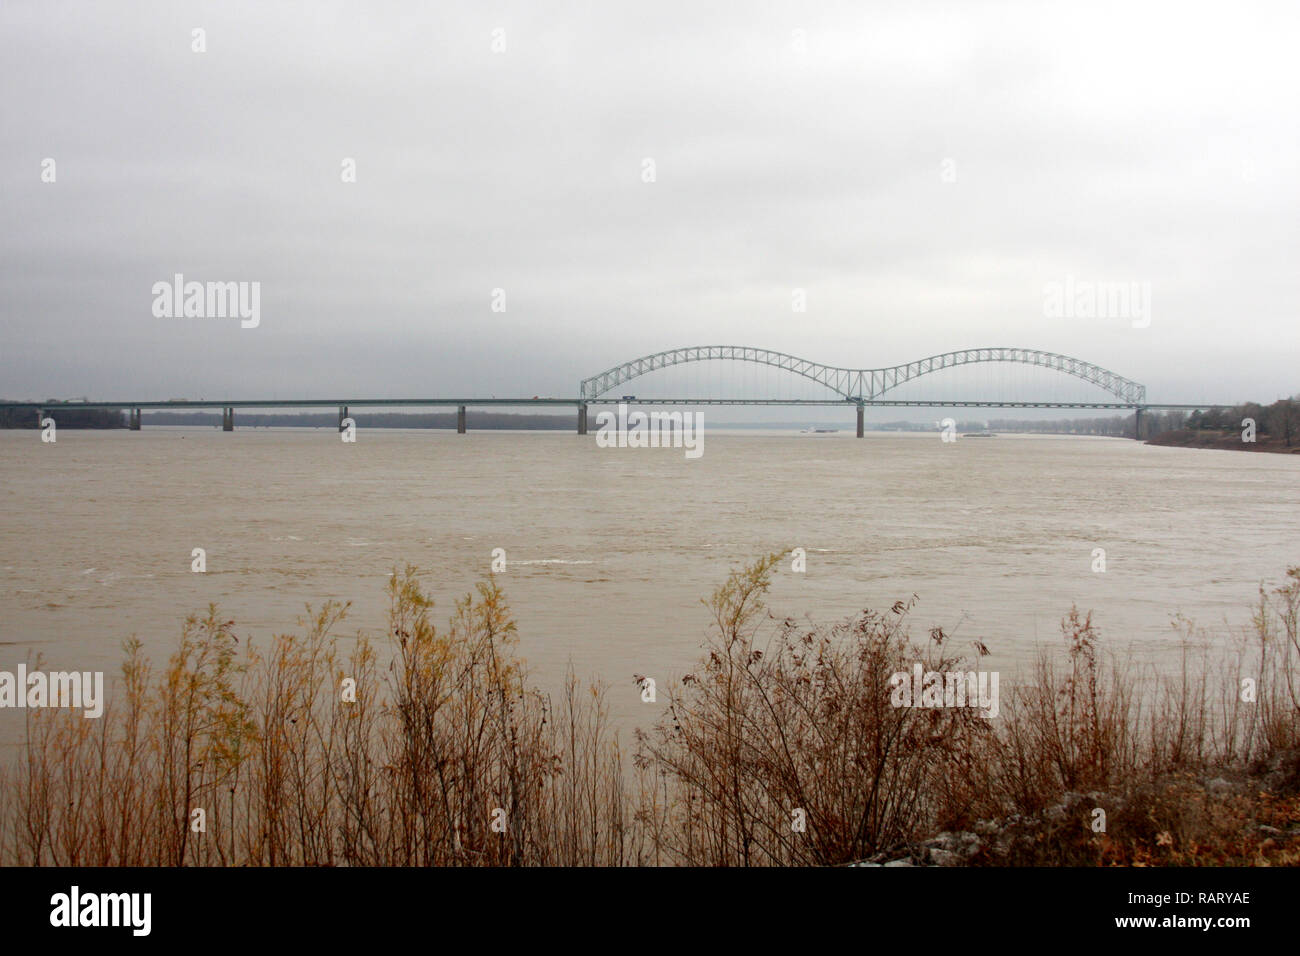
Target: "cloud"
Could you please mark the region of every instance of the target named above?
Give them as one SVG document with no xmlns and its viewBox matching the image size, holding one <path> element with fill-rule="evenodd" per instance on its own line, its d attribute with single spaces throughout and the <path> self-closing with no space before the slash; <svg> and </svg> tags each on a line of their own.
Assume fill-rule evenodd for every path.
<svg viewBox="0 0 1300 956">
<path fill-rule="evenodd" d="M 1266 3 L 1232 14 L 1199 5 L 881 4 L 775 4 L 738 13 L 690 4 L 302 5 L 155 3 L 121 9 L 57 2 L 0 8 L 0 185 L 0 302 L 7 344 L 0 358 L 4 395 L 464 394 L 572 395 L 580 378 L 639 354 L 705 342 L 753 344 L 828 362 L 875 367 L 977 345 L 1020 345 L 1077 355 L 1147 383 L 1153 400 L 1269 400 L 1295 391 L 1297 144 L 1294 8 Z M 150 286 L 180 271 L 191 279 L 262 282 L 262 325 L 153 318 Z M 1151 327 L 1045 318 L 1044 285 L 1064 278 L 1151 283 Z M 807 290 L 808 312 L 791 314 L 792 289 Z M 42 158 L 57 160 L 57 182 L 40 182 Z M 206 53 L 191 52 L 193 28 L 206 29 Z M 356 161 L 356 183 L 340 181 L 345 159 Z M 490 310 L 496 288 L 506 290 L 506 312 Z M 643 182 L 644 160 L 654 160 L 655 182 Z"/>
</svg>

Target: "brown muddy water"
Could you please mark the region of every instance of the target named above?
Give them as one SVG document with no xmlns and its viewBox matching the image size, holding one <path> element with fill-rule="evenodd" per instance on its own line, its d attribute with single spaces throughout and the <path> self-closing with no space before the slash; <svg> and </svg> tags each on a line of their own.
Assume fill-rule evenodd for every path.
<svg viewBox="0 0 1300 956">
<path fill-rule="evenodd" d="M 521 651 L 542 686 L 556 688 L 566 664 L 612 683 L 611 708 L 621 725 L 648 724 L 663 706 L 641 703 L 633 673 L 666 678 L 690 668 L 708 623 L 704 598 L 738 565 L 771 550 L 805 548 L 806 573 L 781 566 L 770 595 L 776 613 L 827 620 L 918 594 L 914 634 L 935 624 L 988 645 L 994 656 L 982 666 L 1014 671 L 1028 662 L 1037 644 L 1059 641 L 1059 621 L 1073 603 L 1093 611 L 1105 643 L 1156 660 L 1177 653 L 1171 620 L 1179 611 L 1221 635 L 1246 622 L 1260 581 L 1277 582 L 1300 555 L 1300 459 L 1290 456 L 1151 447 L 1124 440 L 1009 435 L 943 444 L 937 435 L 707 432 L 702 458 L 689 460 L 681 449 L 602 448 L 574 434 L 362 430 L 355 444 L 343 444 L 331 430 L 146 428 L 141 433 L 64 431 L 49 445 L 34 431 L 0 431 L 0 670 L 41 653 L 49 670 L 117 670 L 122 640 L 136 634 L 158 663 L 170 652 L 186 615 L 216 602 L 244 641 L 292 630 L 305 604 L 332 598 L 354 602 L 346 633 L 385 630 L 385 579 L 394 565 L 417 564 L 445 619 L 453 601 L 489 572 L 494 548 L 505 549 L 507 568 L 500 577 L 519 627 Z M 20 711 L 0 711 L 0 739 L 22 734 Z M 206 573 L 190 571 L 194 548 L 206 550 Z M 1105 548 L 1106 571 L 1093 572 L 1095 548 Z"/>
</svg>

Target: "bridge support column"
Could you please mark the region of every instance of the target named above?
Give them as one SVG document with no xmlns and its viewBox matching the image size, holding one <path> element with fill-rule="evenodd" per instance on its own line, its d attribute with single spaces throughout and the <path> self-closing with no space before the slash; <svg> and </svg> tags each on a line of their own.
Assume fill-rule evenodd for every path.
<svg viewBox="0 0 1300 956">
<path fill-rule="evenodd" d="M 128 429 L 134 431 L 141 431 L 141 410 L 138 408 L 131 408 L 128 413 Z"/>
<path fill-rule="evenodd" d="M 338 428 L 341 433 L 345 428 L 344 424 L 344 420 L 349 417 L 349 410 L 347 406 L 339 406 L 339 417 Z"/>
<path fill-rule="evenodd" d="M 588 410 L 586 404 L 580 404 L 578 410 L 577 435 L 588 435 Z"/>
<path fill-rule="evenodd" d="M 462 405 L 458 407 L 457 418 L 457 430 L 458 434 L 466 434 L 466 407 Z"/>
<path fill-rule="evenodd" d="M 1135 410 L 1135 439 L 1140 441 L 1142 438 L 1142 408 L 1138 406 Z"/>
<path fill-rule="evenodd" d="M 234 430 L 234 407 L 223 407 L 223 416 L 222 427 L 223 431 L 230 432 Z"/>
<path fill-rule="evenodd" d="M 858 404 L 856 408 L 856 417 L 857 419 L 856 438 L 864 438 L 864 407 L 862 404 Z"/>
</svg>

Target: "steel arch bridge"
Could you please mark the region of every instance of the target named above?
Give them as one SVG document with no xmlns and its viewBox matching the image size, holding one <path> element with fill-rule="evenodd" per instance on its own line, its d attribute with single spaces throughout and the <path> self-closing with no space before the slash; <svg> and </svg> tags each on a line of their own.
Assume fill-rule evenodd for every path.
<svg viewBox="0 0 1300 956">
<path fill-rule="evenodd" d="M 968 349 L 939 354 L 897 366 L 869 369 L 856 369 L 825 365 L 784 353 L 753 347 L 716 345 L 679 348 L 634 359 L 581 381 L 579 393 L 582 400 L 592 401 L 624 383 L 655 370 L 686 363 L 718 360 L 747 362 L 780 368 L 822 384 L 848 401 L 870 402 L 897 386 L 930 373 L 962 365 L 991 362 L 1007 362 L 1043 367 L 1082 379 L 1116 396 L 1120 404 L 1136 407 L 1145 404 L 1145 386 L 1094 364 L 1073 357 L 1031 349 L 1001 347 Z"/>
</svg>

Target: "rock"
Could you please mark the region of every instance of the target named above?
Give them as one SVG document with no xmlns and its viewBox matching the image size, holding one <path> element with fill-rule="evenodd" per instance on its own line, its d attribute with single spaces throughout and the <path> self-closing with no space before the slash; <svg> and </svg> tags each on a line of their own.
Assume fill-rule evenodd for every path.
<svg viewBox="0 0 1300 956">
<path fill-rule="evenodd" d="M 1300 750 L 1286 750 L 1273 755 L 1266 765 L 1263 775 L 1263 784 L 1269 791 L 1285 795 L 1300 793 Z"/>
<path fill-rule="evenodd" d="M 932 858 L 935 852 L 951 854 L 963 859 L 971 857 L 978 851 L 982 844 L 980 837 L 975 833 L 964 831 L 953 832 L 945 831 L 926 841 L 921 845 L 930 850 Z"/>
</svg>

